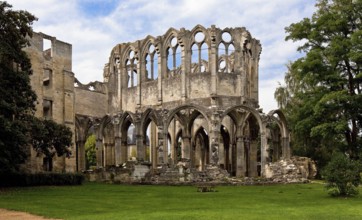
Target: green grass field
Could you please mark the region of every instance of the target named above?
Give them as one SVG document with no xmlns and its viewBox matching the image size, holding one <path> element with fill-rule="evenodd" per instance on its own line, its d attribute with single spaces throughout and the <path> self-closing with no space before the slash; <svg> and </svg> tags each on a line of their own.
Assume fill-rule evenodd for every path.
<svg viewBox="0 0 362 220">
<path fill-rule="evenodd" d="M 4 189 L 0 191 L 0 208 L 22 211 L 53 218 L 70 219 L 155 219 L 159 220 L 164 219 L 196 219 L 294 219 L 362 219 L 362 196 L 351 198 L 332 198 L 328 196 L 322 185 L 317 183 L 307 184 L 260 186 L 220 186 L 216 187 L 217 192 L 199 193 L 194 186 L 172 186 L 116 185 L 93 183 L 87 183 L 81 186 L 39 187 Z"/>
</svg>

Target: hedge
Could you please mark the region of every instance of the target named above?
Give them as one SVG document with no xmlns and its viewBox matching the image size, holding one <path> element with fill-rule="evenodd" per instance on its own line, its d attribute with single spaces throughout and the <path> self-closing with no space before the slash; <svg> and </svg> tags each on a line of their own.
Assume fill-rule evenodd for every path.
<svg viewBox="0 0 362 220">
<path fill-rule="evenodd" d="M 30 186 L 53 185 L 81 185 L 84 180 L 84 176 L 82 174 L 74 173 L 38 173 L 34 174 L 20 173 L 4 173 L 0 175 L 0 187 L 7 187 L 26 186 Z"/>
</svg>

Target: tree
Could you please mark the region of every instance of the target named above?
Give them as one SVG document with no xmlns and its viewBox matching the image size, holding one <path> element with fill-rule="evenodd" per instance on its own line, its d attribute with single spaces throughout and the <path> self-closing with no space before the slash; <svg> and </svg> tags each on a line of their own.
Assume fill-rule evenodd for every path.
<svg viewBox="0 0 362 220">
<path fill-rule="evenodd" d="M 29 133 L 29 115 L 33 114 L 35 108 L 34 103 L 36 100 L 36 95 L 31 89 L 30 83 L 31 66 L 30 61 L 22 49 L 29 44 L 27 37 L 32 37 L 32 23 L 37 19 L 32 15 L 25 11 L 12 11 L 11 6 L 5 2 L 0 1 L 0 95 L 0 172 L 8 172 L 17 170 L 19 164 L 24 162 L 26 158 L 30 134 Z"/>
<path fill-rule="evenodd" d="M 317 160 L 320 166 L 325 164 L 330 158 L 331 152 L 338 151 L 346 153 L 353 159 L 358 159 L 361 150 L 362 122 L 362 74 L 361 70 L 362 64 L 362 0 L 317 0 L 316 11 L 311 18 L 305 18 L 300 22 L 292 24 L 286 28 L 287 35 L 286 40 L 300 41 L 304 43 L 297 49 L 305 54 L 305 56 L 291 63 L 285 78 L 286 86 L 280 86 L 276 91 L 275 96 L 279 104 L 285 111 L 290 122 L 293 135 L 293 148 Z"/>
<path fill-rule="evenodd" d="M 35 150 L 39 153 L 44 155 L 48 158 L 53 158 L 55 154 L 58 156 L 64 156 L 62 155 L 70 156 L 71 151 L 68 149 L 72 143 L 72 131 L 66 126 L 61 124 L 57 124 L 57 123 L 51 120 L 42 120 L 34 117 L 32 123 L 32 128 L 31 132 L 32 134 L 31 144 Z"/>
<path fill-rule="evenodd" d="M 92 166 L 96 166 L 96 136 L 94 135 L 90 135 L 87 139 L 85 143 L 85 147 L 86 161 L 86 169 L 88 169 Z"/>
<path fill-rule="evenodd" d="M 359 194 L 358 186 L 361 182 L 361 178 L 360 174 L 361 170 L 361 165 L 358 161 L 349 159 L 346 155 L 339 153 L 334 155 L 333 155 L 332 159 L 323 170 L 323 175 L 327 182 L 326 187 L 329 191 L 329 194 L 333 196 L 353 196 Z"/>
</svg>

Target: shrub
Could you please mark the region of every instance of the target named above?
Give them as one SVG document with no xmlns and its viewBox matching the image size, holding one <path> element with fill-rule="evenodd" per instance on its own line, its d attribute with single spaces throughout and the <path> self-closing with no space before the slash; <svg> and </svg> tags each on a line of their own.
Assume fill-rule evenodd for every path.
<svg viewBox="0 0 362 220">
<path fill-rule="evenodd" d="M 84 181 L 84 177 L 82 174 L 74 173 L 39 173 L 35 174 L 17 173 L 2 173 L 0 176 L 1 181 L 0 182 L 0 187 L 5 187 L 26 186 L 30 186 L 51 185 L 80 185 Z"/>
<path fill-rule="evenodd" d="M 358 186 L 361 182 L 361 178 L 360 174 L 361 170 L 361 165 L 359 161 L 352 160 L 345 155 L 340 153 L 333 155 L 331 160 L 326 166 L 322 172 L 323 176 L 327 182 L 325 187 L 328 189 L 328 193 L 333 196 L 353 196 L 358 194 Z"/>
</svg>

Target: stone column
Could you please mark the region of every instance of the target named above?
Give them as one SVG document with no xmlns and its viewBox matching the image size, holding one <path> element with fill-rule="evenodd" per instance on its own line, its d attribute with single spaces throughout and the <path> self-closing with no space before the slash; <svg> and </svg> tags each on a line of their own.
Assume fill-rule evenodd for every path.
<svg viewBox="0 0 362 220">
<path fill-rule="evenodd" d="M 282 137 L 282 153 L 283 159 L 290 159 L 291 154 L 290 151 L 290 145 L 289 138 L 287 137 Z"/>
<path fill-rule="evenodd" d="M 210 153 L 209 157 L 210 159 L 210 163 L 214 165 L 218 165 L 219 163 L 219 157 L 220 131 L 221 120 L 218 112 L 215 111 L 212 115 L 211 118 L 210 135 L 209 133 L 210 142 L 209 140 L 210 146 Z"/>
<path fill-rule="evenodd" d="M 143 142 L 143 136 L 138 134 L 136 136 L 136 140 L 137 156 L 137 160 L 140 161 L 144 161 L 145 159 L 145 148 Z"/>
<path fill-rule="evenodd" d="M 76 145 L 78 148 L 78 171 L 81 171 L 86 169 L 86 164 L 85 157 L 86 159 L 85 150 L 85 142 L 87 141 L 83 140 L 78 140 L 76 144 Z"/>
<path fill-rule="evenodd" d="M 138 57 L 137 68 L 137 94 L 136 103 L 137 107 L 140 107 L 141 105 L 141 96 L 142 98 L 141 87 L 142 83 L 140 82 L 142 81 L 141 74 L 143 74 L 143 72 L 141 70 L 141 62 L 139 58 Z"/>
<path fill-rule="evenodd" d="M 151 159 L 150 160 L 152 163 L 153 168 L 156 168 L 157 164 L 157 143 L 156 128 L 155 124 L 151 122 L 150 133 L 150 138 L 149 142 L 150 154 Z"/>
<path fill-rule="evenodd" d="M 116 165 L 115 162 L 115 143 L 111 143 L 109 146 L 110 154 L 110 164 L 108 165 Z"/>
<path fill-rule="evenodd" d="M 120 165 L 122 163 L 121 156 L 121 143 L 122 145 L 121 141 L 122 142 L 120 137 L 116 136 L 118 137 L 115 137 L 115 165 Z"/>
<path fill-rule="evenodd" d="M 167 70 L 167 59 L 166 55 L 164 51 L 163 51 L 159 53 L 158 66 L 158 100 L 159 104 L 161 104 L 163 99 L 162 94 L 163 90 L 162 79 L 167 78 L 168 73 Z"/>
<path fill-rule="evenodd" d="M 122 89 L 123 87 L 121 83 L 122 83 L 121 67 L 120 60 L 119 63 L 117 65 L 117 79 L 118 83 L 117 94 L 118 110 L 118 111 L 122 110 Z"/>
<path fill-rule="evenodd" d="M 182 147 L 182 158 L 189 159 L 190 159 L 191 142 L 191 137 L 186 135 L 182 137 L 183 142 Z"/>
<path fill-rule="evenodd" d="M 103 161 L 102 154 L 103 148 L 102 139 L 97 139 L 96 142 L 96 159 L 97 163 L 96 163 L 97 168 L 103 167 Z"/>
<path fill-rule="evenodd" d="M 187 95 L 186 94 L 186 74 L 189 74 L 186 71 L 187 62 L 186 57 L 187 59 L 187 50 L 184 46 L 184 44 L 180 44 L 179 46 L 181 46 L 181 57 L 182 61 L 181 66 L 181 98 L 185 99 Z"/>
<path fill-rule="evenodd" d="M 236 145 L 237 157 L 236 175 L 238 177 L 244 177 L 246 172 L 246 168 L 245 153 L 244 139 L 242 136 L 238 136 L 237 139 Z"/>
<path fill-rule="evenodd" d="M 250 141 L 249 158 L 250 158 L 249 163 L 249 176 L 252 177 L 257 177 L 258 175 L 257 168 L 258 164 L 257 157 L 257 144 L 258 144 L 256 140 L 252 140 Z"/>
<path fill-rule="evenodd" d="M 215 41 L 216 35 L 216 29 L 215 25 L 212 25 L 211 30 L 212 28 L 211 35 L 212 36 L 210 36 L 212 40 L 211 41 L 209 62 L 209 66 L 211 75 L 211 96 L 216 96 L 217 94 L 217 65 L 218 67 L 217 58 L 217 46 Z"/>
<path fill-rule="evenodd" d="M 225 167 L 225 147 L 223 142 L 220 142 L 219 145 L 219 149 L 218 156 L 219 154 L 219 159 L 218 163 L 221 168 L 221 165 L 224 169 Z"/>
</svg>

